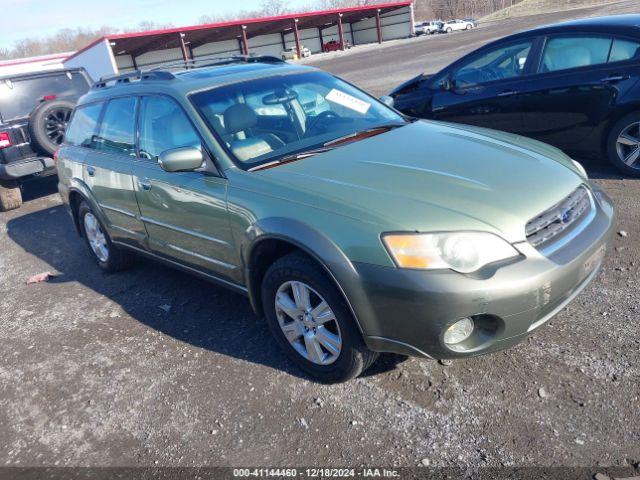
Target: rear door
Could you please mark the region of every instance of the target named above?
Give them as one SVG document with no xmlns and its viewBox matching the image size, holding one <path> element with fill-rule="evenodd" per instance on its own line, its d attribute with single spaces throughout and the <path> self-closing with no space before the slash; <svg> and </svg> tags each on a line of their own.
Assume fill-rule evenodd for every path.
<svg viewBox="0 0 640 480">
<path fill-rule="evenodd" d="M 481 126 L 511 132 L 519 132 L 522 127 L 520 93 L 527 80 L 527 70 L 529 66 L 529 60 L 534 44 L 534 38 L 529 38 L 503 44 L 485 49 L 470 57 L 440 79 L 434 79 L 431 86 L 436 89 L 430 106 L 432 118 L 436 119 Z"/>
<path fill-rule="evenodd" d="M 165 150 L 188 146 L 203 148 L 202 140 L 182 108 L 171 98 L 163 96 L 147 96 L 142 99 L 139 123 L 139 157 L 134 166 L 136 195 L 143 221 L 149 236 L 149 248 L 155 253 L 201 271 L 211 272 L 219 277 L 237 278 L 239 274 L 237 257 L 228 221 L 226 200 L 227 180 L 205 171 L 165 172 L 158 163 L 158 156 Z"/>
<path fill-rule="evenodd" d="M 622 98 L 638 80 L 637 54 L 640 50 L 640 43 L 607 35 L 577 34 L 547 36 L 536 72 L 523 90 L 521 98 L 523 111 L 523 134 L 569 151 L 587 152 L 599 147 L 601 138 L 593 130 L 606 122 L 617 99 Z"/>
<path fill-rule="evenodd" d="M 112 98 L 105 106 L 98 132 L 92 139 L 84 162 L 84 180 L 91 190 L 108 220 L 111 237 L 115 240 L 137 246 L 144 245 L 146 235 L 143 224 L 139 218 L 139 211 L 133 185 L 133 164 L 136 156 L 134 133 L 138 99 L 133 96 Z"/>
</svg>

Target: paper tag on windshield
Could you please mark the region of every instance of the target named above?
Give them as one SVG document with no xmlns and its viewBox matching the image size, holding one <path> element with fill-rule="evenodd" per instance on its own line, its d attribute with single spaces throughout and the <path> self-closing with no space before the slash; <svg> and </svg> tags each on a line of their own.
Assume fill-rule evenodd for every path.
<svg viewBox="0 0 640 480">
<path fill-rule="evenodd" d="M 325 98 L 329 101 L 333 102 L 363 114 L 367 112 L 371 105 L 370 103 L 363 101 L 337 89 L 332 89 L 329 93 Z"/>
</svg>

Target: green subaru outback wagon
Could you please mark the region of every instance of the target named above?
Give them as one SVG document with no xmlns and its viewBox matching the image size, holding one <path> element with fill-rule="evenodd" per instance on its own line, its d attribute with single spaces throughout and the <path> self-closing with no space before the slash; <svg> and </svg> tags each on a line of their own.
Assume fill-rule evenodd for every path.
<svg viewBox="0 0 640 480">
<path fill-rule="evenodd" d="M 130 73 L 101 80 L 80 100 L 57 156 L 60 193 L 99 267 L 111 273 L 129 265 L 133 254 L 142 254 L 198 275 L 247 295 L 258 316 L 265 317 L 276 342 L 299 367 L 323 382 L 339 382 L 356 376 L 373 363 L 380 351 L 431 358 L 456 358 L 483 354 L 511 346 L 548 321 L 592 281 L 600 266 L 613 228 L 614 211 L 607 196 L 590 183 L 582 167 L 555 148 L 525 138 L 489 130 L 408 118 L 348 83 L 314 68 L 295 66 L 270 57 L 236 57 Z"/>
</svg>

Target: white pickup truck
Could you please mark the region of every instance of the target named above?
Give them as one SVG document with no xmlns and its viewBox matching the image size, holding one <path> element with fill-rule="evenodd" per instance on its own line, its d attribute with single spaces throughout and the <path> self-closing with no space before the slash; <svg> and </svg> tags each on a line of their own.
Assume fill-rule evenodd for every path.
<svg viewBox="0 0 640 480">
<path fill-rule="evenodd" d="M 426 21 L 424 22 L 420 22 L 415 25 L 415 35 L 431 35 L 440 31 L 443 22 L 433 21 Z"/>
</svg>

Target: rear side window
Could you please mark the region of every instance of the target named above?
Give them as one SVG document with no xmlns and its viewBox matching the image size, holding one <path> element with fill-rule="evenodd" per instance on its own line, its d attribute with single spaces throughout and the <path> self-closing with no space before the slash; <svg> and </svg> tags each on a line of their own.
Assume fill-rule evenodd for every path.
<svg viewBox="0 0 640 480">
<path fill-rule="evenodd" d="M 65 143 L 72 145 L 91 148 L 97 128 L 97 124 L 104 104 L 102 103 L 94 103 L 76 108 L 70 124 L 65 134 Z"/>
<path fill-rule="evenodd" d="M 35 107 L 46 97 L 54 97 L 60 100 L 67 100 L 75 103 L 79 98 L 89 90 L 88 80 L 79 72 L 59 72 L 35 77 L 19 77 L 0 80 L 0 115 L 5 121 L 29 116 Z"/>
<path fill-rule="evenodd" d="M 609 58 L 609 62 L 624 61 L 637 58 L 640 56 L 640 42 L 615 38 L 613 44 Z"/>
<path fill-rule="evenodd" d="M 583 35 L 578 35 L 574 36 L 558 37 L 548 40 L 543 54 L 541 70 L 544 72 L 550 72 L 607 63 L 612 43 L 612 37 L 599 37 Z"/>
<path fill-rule="evenodd" d="M 95 149 L 101 151 L 113 154 L 128 155 L 135 154 L 135 144 L 134 137 L 136 104 L 137 100 L 134 96 L 133 97 L 117 98 L 109 101 L 105 109 L 99 134 L 95 143 Z"/>
</svg>

